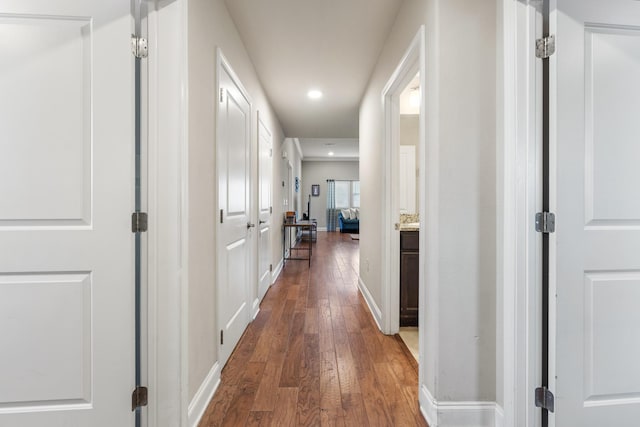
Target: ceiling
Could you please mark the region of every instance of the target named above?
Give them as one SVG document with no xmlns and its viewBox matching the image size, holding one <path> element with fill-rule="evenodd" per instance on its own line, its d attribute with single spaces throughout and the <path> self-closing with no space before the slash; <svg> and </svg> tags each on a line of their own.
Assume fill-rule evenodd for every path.
<svg viewBox="0 0 640 427">
<path fill-rule="evenodd" d="M 280 120 L 286 137 L 303 138 L 358 138 L 359 105 L 380 52 L 394 21 L 402 0 L 225 0 L 226 5 L 238 29 L 273 108 Z M 306 94 L 311 88 L 323 91 L 323 97 L 318 100 L 310 100 Z"/>
<path fill-rule="evenodd" d="M 359 157 L 359 140 L 356 138 L 328 138 L 324 139 L 308 138 L 299 138 L 299 142 L 303 155 L 303 161 L 324 160 L 343 161 L 347 160 L 358 161 Z M 334 154 L 329 155 L 330 151 Z"/>
</svg>

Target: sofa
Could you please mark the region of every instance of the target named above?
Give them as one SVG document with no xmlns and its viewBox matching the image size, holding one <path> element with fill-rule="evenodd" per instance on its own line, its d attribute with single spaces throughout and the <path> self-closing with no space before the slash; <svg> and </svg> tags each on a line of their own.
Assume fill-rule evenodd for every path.
<svg viewBox="0 0 640 427">
<path fill-rule="evenodd" d="M 349 218 L 345 218 L 345 215 L 343 215 L 343 211 L 345 214 L 347 210 L 346 209 L 340 211 L 338 215 L 339 225 L 341 233 L 351 233 L 355 234 L 359 233 L 359 211 L 351 210 Z"/>
</svg>

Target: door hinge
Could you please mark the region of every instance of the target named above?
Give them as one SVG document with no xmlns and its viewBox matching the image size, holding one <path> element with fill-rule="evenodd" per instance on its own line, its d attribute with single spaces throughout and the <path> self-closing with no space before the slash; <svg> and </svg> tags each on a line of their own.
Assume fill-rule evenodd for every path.
<svg viewBox="0 0 640 427">
<path fill-rule="evenodd" d="M 541 387 L 535 388 L 535 406 L 541 408 L 548 410 L 550 412 L 554 412 L 554 396 L 552 392 L 545 386 Z"/>
<path fill-rule="evenodd" d="M 220 332 L 220 344 L 223 345 L 224 343 L 224 338 L 223 334 L 224 332 L 222 329 Z"/>
<path fill-rule="evenodd" d="M 148 227 L 148 217 L 147 213 L 143 212 L 134 212 L 132 215 L 132 233 L 146 232 Z"/>
<path fill-rule="evenodd" d="M 223 209 L 220 209 L 220 223 L 223 223 Z"/>
<path fill-rule="evenodd" d="M 537 58 L 546 59 L 555 53 L 555 35 L 550 35 L 542 38 L 536 39 L 536 44 L 535 53 Z"/>
<path fill-rule="evenodd" d="M 272 272 L 273 272 L 273 266 L 271 263 L 269 266 L 269 271 Z"/>
<path fill-rule="evenodd" d="M 271 215 L 272 213 L 272 207 L 270 205 L 269 211 Z"/>
<path fill-rule="evenodd" d="M 132 411 L 134 411 L 140 407 L 147 406 L 148 402 L 148 391 L 147 387 L 137 386 L 134 390 L 132 396 Z"/>
<path fill-rule="evenodd" d="M 137 58 L 147 58 L 148 54 L 148 46 L 146 38 L 142 37 L 136 36 L 132 34 L 131 37 L 131 46 L 132 54 Z"/>
<path fill-rule="evenodd" d="M 535 228 L 537 232 L 546 233 L 551 233 L 555 232 L 555 214 L 550 212 L 540 212 L 536 213 L 535 222 Z"/>
<path fill-rule="evenodd" d="M 222 103 L 224 102 L 225 98 L 225 90 L 224 88 L 220 88 L 219 93 L 219 102 Z"/>
<path fill-rule="evenodd" d="M 273 149 L 270 149 L 269 152 L 269 157 L 271 158 L 273 155 Z"/>
</svg>

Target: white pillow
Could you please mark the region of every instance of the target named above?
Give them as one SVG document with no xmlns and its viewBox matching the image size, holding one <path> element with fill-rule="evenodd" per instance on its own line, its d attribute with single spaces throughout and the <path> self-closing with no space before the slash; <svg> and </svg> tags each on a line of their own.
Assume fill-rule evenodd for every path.
<svg viewBox="0 0 640 427">
<path fill-rule="evenodd" d="M 358 219 L 358 212 L 356 208 L 350 208 L 349 211 L 350 211 L 350 215 L 352 219 Z"/>
<path fill-rule="evenodd" d="M 361 218 L 359 216 L 359 208 L 355 208 L 354 211 L 355 209 L 355 218 L 357 219 Z"/>
<path fill-rule="evenodd" d="M 342 209 L 341 212 L 344 219 L 351 219 L 351 213 L 349 209 Z"/>
</svg>

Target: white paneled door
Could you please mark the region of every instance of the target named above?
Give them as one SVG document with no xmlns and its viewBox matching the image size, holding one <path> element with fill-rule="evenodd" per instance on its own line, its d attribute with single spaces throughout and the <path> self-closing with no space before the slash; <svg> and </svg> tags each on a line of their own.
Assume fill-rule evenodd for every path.
<svg viewBox="0 0 640 427">
<path fill-rule="evenodd" d="M 218 203 L 219 210 L 217 246 L 217 266 L 218 272 L 217 295 L 218 317 L 220 333 L 220 347 L 219 362 L 224 365 L 249 322 L 250 292 L 250 281 L 256 272 L 252 267 L 251 249 L 255 224 L 251 223 L 250 206 L 250 117 L 251 109 L 249 97 L 221 53 L 218 52 L 218 77 L 219 81 L 217 135 Z"/>
<path fill-rule="evenodd" d="M 551 148 L 552 180 L 551 204 L 556 214 L 556 233 L 551 235 L 551 295 L 556 294 L 555 315 L 555 361 L 555 379 L 556 411 L 551 420 L 557 427 L 572 426 L 591 427 L 602 426 L 630 427 L 640 425 L 640 2 L 633 0 L 558 0 L 552 3 L 551 33 L 556 35 L 557 49 L 551 60 L 552 144 Z"/>
<path fill-rule="evenodd" d="M 271 216 L 272 154 L 272 135 L 261 119 L 258 119 L 258 149 L 259 189 L 258 216 L 259 220 L 258 265 L 258 297 L 261 301 L 271 284 Z"/>
<path fill-rule="evenodd" d="M 134 181 L 133 58 L 130 47 L 132 21 L 130 0 L 48 0 L 8 1 L 0 4 L 0 426 L 36 427 L 89 426 L 95 427 L 130 426 L 135 422 L 130 402 L 134 384 L 134 236 L 131 229 Z"/>
</svg>

